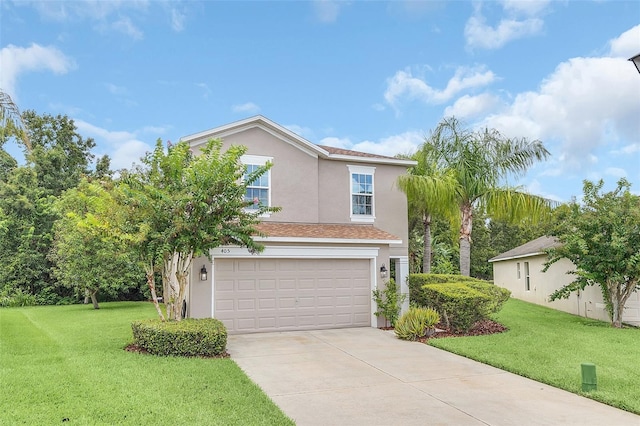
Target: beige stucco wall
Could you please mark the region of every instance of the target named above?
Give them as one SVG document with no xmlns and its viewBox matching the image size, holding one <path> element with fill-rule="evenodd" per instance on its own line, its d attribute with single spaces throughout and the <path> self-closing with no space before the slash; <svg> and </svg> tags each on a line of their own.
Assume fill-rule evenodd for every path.
<svg viewBox="0 0 640 426">
<path fill-rule="evenodd" d="M 358 163 L 346 161 L 325 160 L 319 159 L 319 222 L 324 223 L 361 223 L 351 221 L 350 209 L 351 187 L 351 179 L 349 166 L 375 168 L 374 175 L 374 204 L 375 220 L 372 224 L 376 227 L 392 234 L 402 239 L 402 244 L 395 244 L 390 246 L 390 256 L 407 256 L 408 250 L 408 221 L 407 202 L 405 194 L 398 190 L 395 184 L 398 176 L 406 173 L 406 167 L 393 165 Z"/>
<path fill-rule="evenodd" d="M 599 286 L 590 286 L 579 292 L 572 293 L 568 299 L 549 301 L 549 295 L 563 286 L 572 282 L 576 276 L 566 273 L 575 269 L 574 264 L 566 259 L 562 259 L 552 265 L 547 272 L 542 272 L 547 258 L 544 254 L 495 262 L 493 266 L 495 284 L 510 290 L 514 298 L 541 305 L 573 314 L 605 321 L 609 321 Z M 640 304 L 637 291 L 627 303 L 625 311 L 624 320 L 633 324 L 640 324 Z M 524 263 L 529 262 L 530 280 L 530 290 L 526 292 L 525 285 Z M 520 263 L 520 278 L 517 277 L 517 267 Z"/>
<path fill-rule="evenodd" d="M 224 150 L 232 145 L 241 145 L 247 147 L 247 155 L 272 157 L 271 180 L 271 205 L 282 207 L 282 210 L 262 220 L 267 221 L 318 223 L 318 164 L 317 157 L 299 149 L 277 137 L 259 128 L 252 128 L 239 133 L 232 134 L 222 139 Z"/>
</svg>

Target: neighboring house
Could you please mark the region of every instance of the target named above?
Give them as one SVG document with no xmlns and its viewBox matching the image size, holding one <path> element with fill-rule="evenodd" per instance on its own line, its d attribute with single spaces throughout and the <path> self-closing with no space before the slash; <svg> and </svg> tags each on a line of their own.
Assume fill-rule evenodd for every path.
<svg viewBox="0 0 640 426">
<path fill-rule="evenodd" d="M 408 293 L 406 278 L 408 274 L 408 225 L 406 196 L 395 186 L 396 179 L 416 163 L 412 161 L 313 144 L 284 127 L 262 116 L 257 116 L 184 137 L 196 154 L 210 138 L 220 138 L 225 146 L 242 145 L 249 149 L 242 160 L 249 168 L 271 162 L 273 167 L 260 179 L 249 186 L 246 197 L 268 205 L 282 207 L 281 211 L 261 218 L 259 228 L 267 237 L 255 239 L 265 245 L 262 254 L 250 254 L 245 248 L 227 246 L 211 250 L 211 262 L 205 257 L 194 259 L 188 292 L 187 315 L 194 318 L 213 317 L 220 319 L 231 333 L 241 333 L 383 325 L 374 314 L 376 307 L 372 299 L 372 291 L 386 282 L 392 269 L 403 293 Z M 206 279 L 199 273 L 207 270 Z"/>
<path fill-rule="evenodd" d="M 606 321 L 610 321 L 599 286 L 589 286 L 578 292 L 572 293 L 568 299 L 561 299 L 554 301 L 549 301 L 549 295 L 558 289 L 574 281 L 575 275 L 567 273 L 576 269 L 575 265 L 567 259 L 562 259 L 551 265 L 547 272 L 541 272 L 548 258 L 544 251 L 559 244 L 555 238 L 543 236 L 499 255 L 489 260 L 493 265 L 494 283 L 511 291 L 514 298 L 545 306 L 577 315 Z M 640 325 L 640 302 L 639 293 L 635 292 L 627 301 L 623 317 L 624 322 L 635 325 Z"/>
</svg>

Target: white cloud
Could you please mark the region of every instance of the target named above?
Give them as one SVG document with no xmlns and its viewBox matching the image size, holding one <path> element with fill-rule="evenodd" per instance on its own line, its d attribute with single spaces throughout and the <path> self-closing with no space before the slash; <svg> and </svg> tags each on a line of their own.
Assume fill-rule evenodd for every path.
<svg viewBox="0 0 640 426">
<path fill-rule="evenodd" d="M 599 146 L 610 145 L 625 140 L 636 140 L 640 130 L 640 105 L 631 93 L 640 93 L 640 80 L 634 67 L 624 58 L 601 57 L 597 58 L 573 58 L 560 64 L 541 84 L 537 91 L 518 94 L 510 105 L 501 112 L 488 117 L 480 124 L 499 129 L 508 136 L 522 136 L 542 140 L 549 148 L 549 143 L 560 145 L 555 155 L 560 155 L 567 170 L 582 170 L 593 164 L 594 152 Z"/>
<path fill-rule="evenodd" d="M 609 167 L 605 169 L 604 173 L 607 175 L 612 176 L 618 178 L 627 177 L 628 173 L 624 169 L 617 167 Z"/>
<path fill-rule="evenodd" d="M 392 106 L 397 109 L 398 101 L 404 98 L 411 100 L 419 100 L 426 103 L 435 104 L 448 101 L 462 91 L 485 86 L 493 82 L 497 79 L 496 75 L 491 71 L 486 70 L 484 67 L 476 67 L 472 68 L 464 67 L 460 67 L 456 69 L 453 77 L 449 80 L 445 88 L 440 90 L 430 86 L 422 79 L 413 76 L 411 70 L 408 69 L 399 71 L 387 81 L 387 88 L 384 94 L 385 100 Z"/>
<path fill-rule="evenodd" d="M 477 3 L 473 15 L 467 21 L 464 32 L 467 46 L 471 48 L 496 49 L 501 47 L 513 40 L 541 33 L 545 22 L 538 17 L 547 7 L 549 1 L 522 1 L 510 0 L 502 3 L 506 16 L 502 18 L 498 24 L 494 26 L 487 24 L 481 9 L 481 3 Z"/>
<path fill-rule="evenodd" d="M 136 40 L 141 40 L 143 37 L 143 32 L 135 26 L 129 17 L 123 17 L 116 21 L 111 24 L 111 28 L 118 32 L 125 34 Z"/>
<path fill-rule="evenodd" d="M 320 141 L 320 145 L 324 145 L 381 155 L 390 156 L 394 156 L 398 154 L 405 154 L 409 155 L 415 152 L 420 145 L 424 142 L 425 138 L 424 133 L 417 131 L 409 131 L 404 133 L 383 138 L 378 141 L 369 141 L 353 142 L 348 138 L 327 137 Z"/>
<path fill-rule="evenodd" d="M 465 95 L 457 99 L 454 104 L 445 108 L 444 116 L 454 116 L 463 119 L 468 119 L 477 117 L 491 111 L 495 110 L 498 105 L 502 104 L 501 98 L 489 93 L 484 93 L 476 96 Z"/>
<path fill-rule="evenodd" d="M 232 111 L 236 113 L 257 113 L 260 111 L 260 107 L 254 103 L 252 102 L 246 102 L 248 103 L 233 105 L 232 107 Z"/>
<path fill-rule="evenodd" d="M 204 99 L 208 99 L 210 94 L 212 93 L 211 89 L 209 87 L 206 83 L 196 83 L 196 87 L 198 87 L 202 89 L 202 96 Z"/>
<path fill-rule="evenodd" d="M 182 12 L 172 7 L 171 12 L 171 23 L 172 29 L 176 32 L 180 32 L 184 30 L 185 23 L 186 19 L 186 15 Z"/>
<path fill-rule="evenodd" d="M 82 1 L 40 1 L 31 3 L 37 11 L 43 18 L 52 20 L 63 21 L 87 19 L 96 20 L 103 20 L 112 14 L 119 12 L 126 9 L 143 10 L 147 8 L 149 4 L 149 0 L 111 0 L 107 1 L 101 0 L 86 0 Z"/>
<path fill-rule="evenodd" d="M 288 125 L 284 125 L 284 127 L 298 135 L 308 140 L 310 140 L 314 137 L 314 133 L 313 130 L 307 127 L 302 126 L 294 124 L 290 124 Z"/>
<path fill-rule="evenodd" d="M 324 145 L 333 147 L 337 148 L 348 149 L 352 149 L 353 143 L 347 138 L 327 137 L 322 139 L 319 143 L 319 145 Z"/>
<path fill-rule="evenodd" d="M 614 57 L 619 57 L 627 59 L 640 53 L 640 24 L 622 33 L 619 37 L 618 37 L 609 41 L 610 50 L 608 55 Z"/>
<path fill-rule="evenodd" d="M 340 5 L 337 1 L 329 0 L 315 0 L 313 3 L 314 10 L 316 17 L 320 22 L 327 23 L 332 23 L 336 21 L 338 17 L 340 10 Z"/>
<path fill-rule="evenodd" d="M 99 151 L 102 146 L 103 153 L 99 153 L 98 156 L 108 152 L 111 159 L 111 168 L 115 170 L 122 169 L 128 169 L 148 152 L 152 151 L 152 146 L 138 139 L 135 133 L 124 131 L 111 131 L 94 125 L 83 120 L 74 119 L 74 122 L 79 132 L 84 135 L 95 138 Z M 148 131 L 150 127 L 145 127 L 142 131 Z"/>
<path fill-rule="evenodd" d="M 528 193 L 542 197 L 551 200 L 559 202 L 566 201 L 562 199 L 562 198 L 555 194 L 544 191 L 542 186 L 538 180 L 535 179 L 527 185 L 525 185 L 525 189 Z"/>
<path fill-rule="evenodd" d="M 544 11 L 551 2 L 550 0 L 502 0 L 501 2 L 504 9 L 509 12 L 516 14 L 522 14 L 530 16 L 534 16 L 539 14 Z"/>
<path fill-rule="evenodd" d="M 0 85 L 6 93 L 10 94 L 15 99 L 17 81 L 20 74 L 31 71 L 51 71 L 57 74 L 64 74 L 76 68 L 76 65 L 72 58 L 68 57 L 62 52 L 56 48 L 51 46 L 45 47 L 34 43 L 26 48 L 10 45 L 3 47 L 0 51 L 0 67 L 2 71 Z"/>
<path fill-rule="evenodd" d="M 111 83 L 106 83 L 105 85 L 107 89 L 111 94 L 119 96 L 123 96 L 128 94 L 128 92 L 127 88 L 123 86 L 119 86 Z"/>
</svg>

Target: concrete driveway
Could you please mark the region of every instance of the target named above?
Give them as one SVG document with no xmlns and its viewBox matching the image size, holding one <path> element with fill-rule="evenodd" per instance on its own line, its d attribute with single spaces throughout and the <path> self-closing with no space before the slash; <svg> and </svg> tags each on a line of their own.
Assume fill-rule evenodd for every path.
<svg viewBox="0 0 640 426">
<path fill-rule="evenodd" d="M 229 337 L 228 350 L 232 358 L 270 397 L 298 425 L 583 425 L 640 426 L 640 417 L 614 408 L 435 348 L 423 344 L 398 340 L 392 333 L 372 328 L 353 328 L 332 330 L 235 335 Z"/>
</svg>

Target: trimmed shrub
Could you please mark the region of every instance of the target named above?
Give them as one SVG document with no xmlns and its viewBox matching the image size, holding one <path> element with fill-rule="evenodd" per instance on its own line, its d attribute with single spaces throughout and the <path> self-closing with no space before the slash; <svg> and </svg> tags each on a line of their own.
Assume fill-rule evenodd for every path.
<svg viewBox="0 0 640 426">
<path fill-rule="evenodd" d="M 440 315 L 435 310 L 431 308 L 411 307 L 407 312 L 400 317 L 396 323 L 395 329 L 395 333 L 398 338 L 405 340 L 416 340 L 421 337 L 425 336 L 435 329 L 435 325 L 439 323 L 440 319 Z"/>
<path fill-rule="evenodd" d="M 491 297 L 469 287 L 463 283 L 449 283 L 445 284 L 428 284 L 422 287 L 426 297 L 434 308 L 442 317 L 449 328 L 455 332 L 463 332 L 467 331 L 478 321 L 486 317 L 491 303 Z"/>
<path fill-rule="evenodd" d="M 410 274 L 408 279 L 409 297 L 411 302 L 416 305 L 425 307 L 431 305 L 427 299 L 423 290 L 423 286 L 427 284 L 434 284 L 470 282 L 487 282 L 478 279 L 457 274 Z"/>
<path fill-rule="evenodd" d="M 208 357 L 221 355 L 225 353 L 227 340 L 227 333 L 226 328 L 221 321 L 213 318 L 203 319 L 185 319 L 181 321 L 162 321 L 158 319 L 136 321 L 132 323 L 133 338 L 136 345 L 155 355 L 171 356 L 204 356 Z"/>
<path fill-rule="evenodd" d="M 490 302 L 487 306 L 487 311 L 486 316 L 499 312 L 502 308 L 503 304 L 510 298 L 511 292 L 507 289 L 498 286 L 492 283 L 484 281 L 479 281 L 477 282 L 465 282 L 464 284 L 471 288 L 476 290 L 490 297 Z"/>
</svg>

